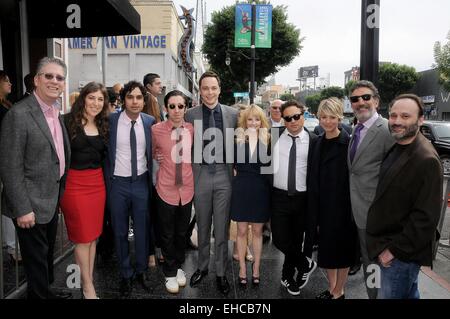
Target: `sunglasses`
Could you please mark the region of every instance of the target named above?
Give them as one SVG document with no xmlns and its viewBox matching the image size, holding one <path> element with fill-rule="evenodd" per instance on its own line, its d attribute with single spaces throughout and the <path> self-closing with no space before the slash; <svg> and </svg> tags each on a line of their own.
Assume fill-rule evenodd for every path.
<svg viewBox="0 0 450 319">
<path fill-rule="evenodd" d="M 176 107 L 180 110 L 184 109 L 186 106 L 182 104 L 180 104 L 176 105 L 172 104 L 167 105 L 169 106 L 169 108 L 173 110 Z"/>
<path fill-rule="evenodd" d="M 298 114 L 297 114 L 290 116 L 284 116 L 283 119 L 287 122 L 291 122 L 293 120 L 298 121 L 301 117 L 304 114 L 302 113 Z"/>
<path fill-rule="evenodd" d="M 49 80 L 53 80 L 55 77 L 58 82 L 62 82 L 65 81 L 65 77 L 60 75 L 55 75 L 51 73 L 41 73 L 38 75 L 44 75 L 45 79 Z"/>
<path fill-rule="evenodd" d="M 350 96 L 350 98 L 349 98 L 352 103 L 355 103 L 359 101 L 359 98 L 361 98 L 365 101 L 369 101 L 372 97 L 372 95 L 370 94 L 362 94 L 364 95 L 356 96 Z"/>
</svg>

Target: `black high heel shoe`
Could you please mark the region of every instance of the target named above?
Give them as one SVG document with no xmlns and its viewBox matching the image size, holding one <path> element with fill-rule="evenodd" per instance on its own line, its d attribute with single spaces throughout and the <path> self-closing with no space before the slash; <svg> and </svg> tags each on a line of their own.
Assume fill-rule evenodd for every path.
<svg viewBox="0 0 450 319">
<path fill-rule="evenodd" d="M 240 287 L 243 288 L 245 288 L 247 285 L 247 278 L 245 277 L 239 277 L 239 278 L 238 282 Z"/>
<path fill-rule="evenodd" d="M 253 275 L 254 269 L 253 270 L 254 266 L 254 261 L 252 264 L 252 283 L 254 286 L 258 286 L 260 283 L 260 278 L 259 276 L 257 277 Z"/>
<path fill-rule="evenodd" d="M 80 299 L 83 299 L 81 300 L 85 299 L 84 292 L 83 293 L 83 289 L 84 288 L 80 287 L 80 295 L 81 295 Z"/>
</svg>

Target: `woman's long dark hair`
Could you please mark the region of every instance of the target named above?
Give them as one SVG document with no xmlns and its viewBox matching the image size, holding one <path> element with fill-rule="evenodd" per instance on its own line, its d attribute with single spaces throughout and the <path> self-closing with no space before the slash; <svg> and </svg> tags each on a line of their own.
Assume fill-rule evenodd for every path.
<svg viewBox="0 0 450 319">
<path fill-rule="evenodd" d="M 77 131 L 79 129 L 83 129 L 84 125 L 87 123 L 87 119 L 85 115 L 85 100 L 88 94 L 99 91 L 101 92 L 104 98 L 104 102 L 102 110 L 95 118 L 94 121 L 98 130 L 100 135 L 106 143 L 108 139 L 108 134 L 109 128 L 107 116 L 108 104 L 108 96 L 106 88 L 102 84 L 95 82 L 89 82 L 81 91 L 79 96 L 74 103 L 69 114 L 68 125 L 68 129 L 71 140 L 76 137 Z"/>
<path fill-rule="evenodd" d="M 11 108 L 12 104 L 7 98 L 7 96 L 2 97 L 1 95 L 0 97 L 0 104 L 4 105 L 7 108 Z M 8 78 L 6 71 L 0 70 L 0 81 L 6 81 Z"/>
</svg>

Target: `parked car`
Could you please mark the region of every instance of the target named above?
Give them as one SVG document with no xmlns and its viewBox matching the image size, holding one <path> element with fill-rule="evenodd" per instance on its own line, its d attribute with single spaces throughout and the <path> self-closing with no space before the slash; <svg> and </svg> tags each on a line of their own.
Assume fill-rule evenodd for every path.
<svg viewBox="0 0 450 319">
<path fill-rule="evenodd" d="M 435 148 L 439 155 L 444 169 L 444 174 L 450 174 L 450 122 L 436 121 L 424 121 L 423 125 L 421 126 L 420 130 L 425 137 L 429 139 Z"/>
<path fill-rule="evenodd" d="M 317 118 L 311 117 L 305 117 L 304 126 L 308 131 L 313 132 L 314 132 L 314 128 L 318 125 L 319 125 L 319 120 Z"/>
</svg>

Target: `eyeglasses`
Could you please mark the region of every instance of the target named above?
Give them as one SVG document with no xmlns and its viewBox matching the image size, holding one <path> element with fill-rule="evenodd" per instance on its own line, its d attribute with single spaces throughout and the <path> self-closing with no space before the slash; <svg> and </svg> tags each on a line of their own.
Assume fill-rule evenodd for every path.
<svg viewBox="0 0 450 319">
<path fill-rule="evenodd" d="M 169 106 L 169 108 L 173 110 L 176 107 L 180 110 L 184 109 L 186 106 L 182 104 L 180 104 L 176 105 L 172 104 L 167 105 Z"/>
<path fill-rule="evenodd" d="M 298 121 L 301 117 L 304 114 L 302 113 L 298 114 L 297 114 L 290 116 L 284 116 L 283 119 L 287 122 L 291 122 L 293 120 Z"/>
<path fill-rule="evenodd" d="M 361 98 L 365 101 L 368 101 L 374 96 L 370 94 L 362 94 L 364 95 L 356 96 L 350 96 L 350 99 L 351 103 L 356 103 L 360 100 L 358 99 Z"/>
<path fill-rule="evenodd" d="M 270 107 L 274 110 L 278 110 L 282 108 L 280 107 L 274 106 Z"/>
<path fill-rule="evenodd" d="M 51 73 L 39 73 L 39 75 L 44 75 L 45 79 L 49 80 L 53 80 L 55 77 L 58 82 L 62 82 L 65 81 L 65 77 L 60 75 L 55 75 Z"/>
</svg>

